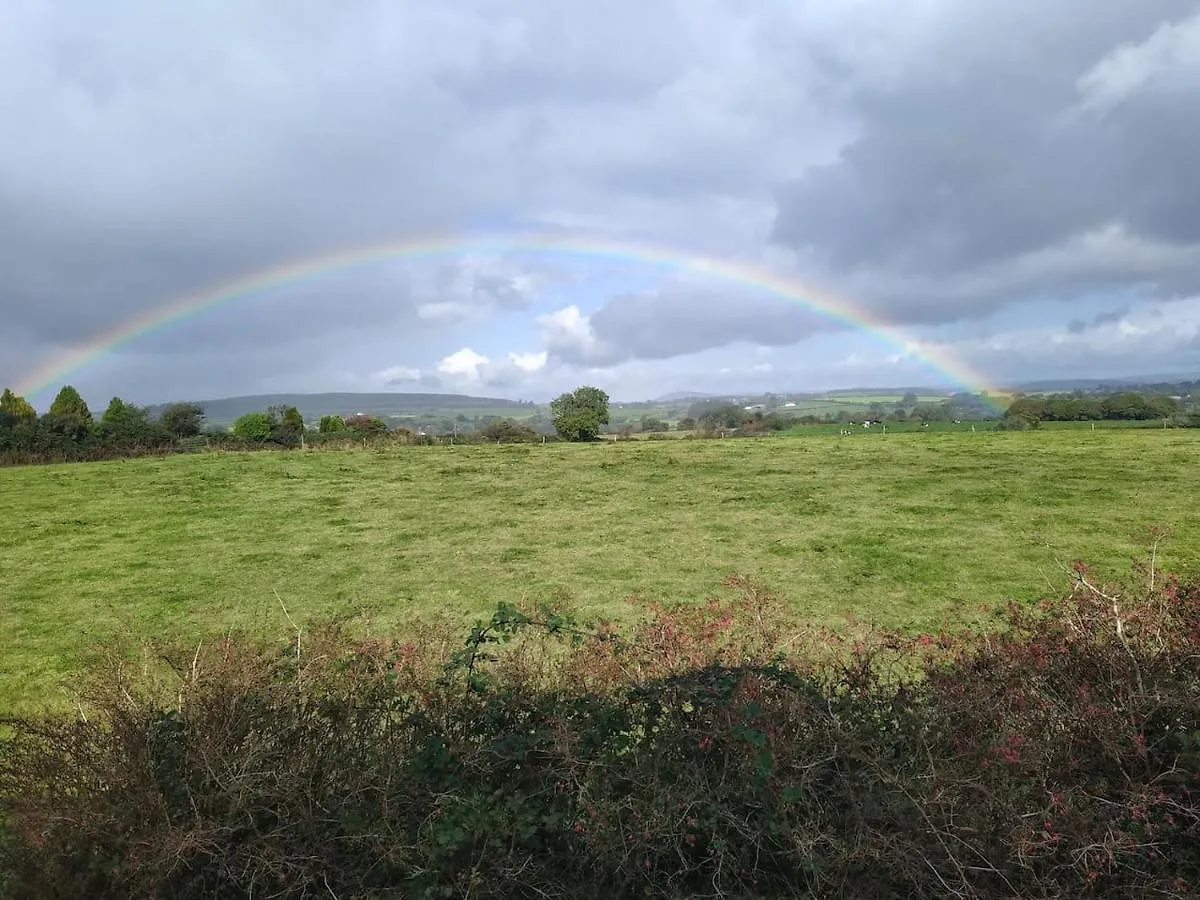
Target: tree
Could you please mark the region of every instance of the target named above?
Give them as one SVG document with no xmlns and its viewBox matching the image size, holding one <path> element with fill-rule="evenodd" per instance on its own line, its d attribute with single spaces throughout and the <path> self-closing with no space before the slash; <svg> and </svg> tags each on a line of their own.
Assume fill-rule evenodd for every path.
<svg viewBox="0 0 1200 900">
<path fill-rule="evenodd" d="M 304 430 L 304 419 L 296 407 L 287 405 L 277 405 L 268 408 L 267 415 L 270 426 L 270 438 L 278 443 L 291 444 L 298 442 Z"/>
<path fill-rule="evenodd" d="M 66 385 L 60 391 L 50 406 L 49 414 L 59 421 L 70 421 L 78 423 L 84 427 L 90 427 L 93 423 L 93 417 L 86 403 L 76 389 L 72 386 Z"/>
<path fill-rule="evenodd" d="M 93 417 L 85 401 L 73 386 L 67 385 L 62 388 L 51 405 L 45 417 L 46 424 L 52 431 L 75 441 L 81 441 L 90 431 L 93 425 Z"/>
<path fill-rule="evenodd" d="M 640 426 L 641 431 L 649 433 L 658 432 L 664 432 L 669 430 L 668 424 L 659 417 L 652 415 L 645 415 L 641 417 Z"/>
<path fill-rule="evenodd" d="M 1168 396 L 1162 395 L 1147 397 L 1146 408 L 1147 413 L 1155 418 L 1169 418 L 1174 416 L 1179 413 L 1180 409 L 1178 402 Z"/>
<path fill-rule="evenodd" d="M 347 430 L 346 422 L 341 415 L 331 414 L 320 418 L 318 426 L 318 431 L 323 434 L 343 432 Z"/>
<path fill-rule="evenodd" d="M 155 429 L 149 423 L 149 411 L 145 408 L 127 403 L 118 397 L 113 397 L 101 418 L 97 429 L 100 436 L 108 444 L 132 444 L 153 442 Z"/>
<path fill-rule="evenodd" d="M 14 393 L 6 387 L 0 395 L 0 412 L 8 415 L 17 420 L 31 420 L 36 418 L 37 414 L 32 405 L 23 397 Z"/>
<path fill-rule="evenodd" d="M 676 431 L 693 431 L 696 427 L 696 420 L 691 417 L 684 417 L 677 422 L 676 427 Z"/>
<path fill-rule="evenodd" d="M 387 423 L 378 417 L 360 413 L 345 417 L 344 423 L 347 429 L 353 431 L 366 434 L 386 433 L 388 429 Z"/>
<path fill-rule="evenodd" d="M 604 391 L 592 386 L 583 386 L 570 393 L 564 393 L 552 401 L 550 406 L 556 432 L 565 440 L 578 442 L 597 440 L 603 426 L 609 423 L 609 395 Z"/>
<path fill-rule="evenodd" d="M 159 417 L 159 421 L 163 427 L 175 436 L 181 438 L 199 435 L 203 427 L 204 409 L 199 403 L 171 403 L 164 407 Z"/>
<path fill-rule="evenodd" d="M 270 417 L 265 412 L 251 412 L 243 415 L 236 420 L 232 428 L 232 434 L 239 439 L 251 441 L 265 441 L 271 436 L 272 424 Z"/>
<path fill-rule="evenodd" d="M 744 412 L 741 408 L 733 405 L 725 405 L 710 409 L 699 418 L 699 427 L 706 432 L 733 430 L 741 426 Z"/>
</svg>

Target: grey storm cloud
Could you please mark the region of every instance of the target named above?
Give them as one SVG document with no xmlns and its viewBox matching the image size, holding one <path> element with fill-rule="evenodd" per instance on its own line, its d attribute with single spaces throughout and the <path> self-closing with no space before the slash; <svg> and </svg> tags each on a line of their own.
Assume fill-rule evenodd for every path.
<svg viewBox="0 0 1200 900">
<path fill-rule="evenodd" d="M 1098 2 L 1084 8 L 1022 0 L 1008 4 L 946 3 L 914 39 L 900 34 L 890 66 L 854 70 L 854 58 L 836 60 L 851 73 L 844 102 L 858 123 L 859 135 L 835 158 L 780 186 L 773 238 L 845 277 L 875 287 L 866 297 L 898 319 L 949 319 L 983 313 L 1005 303 L 1052 289 L 1059 297 L 1149 282 L 1170 293 L 1200 287 L 1200 182 L 1193 165 L 1200 142 L 1200 16 L 1192 0 L 1148 0 L 1142 3 Z M 1085 253 L 1084 238 L 1116 228 L 1124 239 Z M 941 295 L 930 300 L 928 282 L 942 282 Z M 1057 250 L 1059 265 L 1036 265 Z"/>
<path fill-rule="evenodd" d="M 699 80 L 717 62 L 709 50 L 728 22 L 723 3 L 683 14 L 672 4 L 627 1 L 570 10 L 555 2 L 343 3 L 160 4 L 125 0 L 103 5 L 15 0 L 0 8 L 0 101 L 8 140 L 0 141 L 0 379 L 19 379 L 26 362 L 78 344 L 184 294 L 274 265 L 368 242 L 450 230 L 492 220 L 551 220 L 581 215 L 621 232 L 632 213 L 640 224 L 692 215 L 677 208 L 687 192 L 705 194 L 719 173 L 731 192 L 748 165 L 740 152 L 762 140 L 763 132 L 729 127 L 741 93 L 718 97 L 739 60 L 731 57 Z M 190 322 L 187 334 L 196 353 L 227 345 L 229 377 L 277 377 L 238 346 L 254 339 L 286 342 L 346 325 L 378 331 L 380 317 L 407 308 L 446 309 L 477 303 L 511 311 L 528 308 L 526 285 L 504 273 L 482 272 L 467 297 L 427 284 L 419 291 L 359 284 L 350 298 L 336 284 L 323 296 L 299 290 L 286 311 L 266 299 L 227 307 L 219 317 Z M 658 209 L 642 201 L 650 184 L 657 186 Z M 758 187 L 766 191 L 771 175 L 763 168 Z"/>
<path fill-rule="evenodd" d="M 613 298 L 590 317 L 591 330 L 599 345 L 618 358 L 664 359 L 740 342 L 771 346 L 788 345 L 834 326 L 831 320 L 777 298 L 716 291 L 679 288 L 660 291 L 621 295 Z M 559 354 L 565 358 L 586 363 L 587 357 L 568 345 Z"/>
<path fill-rule="evenodd" d="M 627 0 L 581 5 L 549 0 L 400 0 L 192 2 L 8 0 L 0 8 L 0 383 L 19 381 L 28 368 L 176 298 L 264 268 L 373 242 L 512 221 L 589 229 L 705 253 L 762 254 L 768 241 L 794 252 L 796 265 L 897 323 L 939 323 L 972 317 L 1033 296 L 1102 292 L 1144 283 L 1164 295 L 1200 286 L 1200 180 L 1192 171 L 1199 141 L 1200 20 L 1193 0 L 1098 0 L 1083 7 L 1031 1 L 932 0 L 915 8 L 879 1 L 848 5 L 812 0 Z M 430 335 L 488 311 L 525 315 L 556 276 L 512 263 L 466 259 L 428 276 L 387 266 L 250 298 L 124 349 L 109 362 L 105 384 L 144 399 L 193 394 L 198 371 L 207 386 L 249 393 L 266 384 L 308 383 L 333 371 L 379 372 L 429 345 Z M 669 287 L 641 296 L 621 291 L 590 317 L 592 361 L 669 357 L 739 341 L 774 344 L 803 339 L 831 324 L 775 301 Z"/>
</svg>

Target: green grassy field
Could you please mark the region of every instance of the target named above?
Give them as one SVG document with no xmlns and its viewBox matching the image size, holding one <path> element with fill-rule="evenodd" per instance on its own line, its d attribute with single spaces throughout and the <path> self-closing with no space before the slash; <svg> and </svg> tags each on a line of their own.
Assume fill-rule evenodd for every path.
<svg viewBox="0 0 1200 900">
<path fill-rule="evenodd" d="M 997 423 L 993 421 L 933 421 L 926 426 L 916 420 L 902 422 L 888 422 L 885 429 L 889 435 L 920 432 L 967 433 L 993 430 Z M 1096 422 L 1086 421 L 1046 421 L 1038 424 L 1038 431 L 1096 431 L 1107 430 L 1152 429 L 1163 430 L 1162 420 L 1109 420 Z M 842 430 L 849 430 L 854 436 L 861 435 L 870 438 L 883 431 L 882 426 L 877 423 L 869 430 L 863 428 L 861 424 L 843 424 L 829 423 L 793 425 L 783 433 L 788 436 L 839 435 Z"/>
<path fill-rule="evenodd" d="M 788 598 L 801 618 L 829 623 L 851 614 L 865 621 L 920 627 L 969 615 L 981 603 L 1034 597 L 1065 583 L 1056 561 L 1083 558 L 1123 575 L 1154 524 L 1175 527 L 1165 564 L 1193 568 L 1200 559 L 1200 505 L 1195 503 L 1200 430 L 1091 430 L 1023 433 L 940 433 L 562 445 L 402 448 L 391 451 L 220 453 L 151 460 L 0 469 L 0 711 L 64 701 L 61 685 L 99 638 L 211 634 L 233 625 L 288 632 L 276 593 L 296 619 L 335 613 L 370 613 L 376 627 L 400 627 L 410 615 L 433 611 L 469 616 L 490 610 L 497 601 L 562 596 L 588 611 L 628 614 L 627 596 L 701 600 L 734 570 L 755 576 Z"/>
</svg>

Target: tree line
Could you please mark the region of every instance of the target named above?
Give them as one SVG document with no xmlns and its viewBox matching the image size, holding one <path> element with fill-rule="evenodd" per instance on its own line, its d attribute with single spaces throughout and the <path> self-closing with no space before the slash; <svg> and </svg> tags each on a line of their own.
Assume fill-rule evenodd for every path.
<svg viewBox="0 0 1200 900">
<path fill-rule="evenodd" d="M 241 415 L 228 429 L 206 424 L 204 407 L 194 402 L 170 403 L 153 415 L 151 409 L 114 397 L 98 418 L 74 386 L 67 385 L 60 390 L 46 412 L 40 414 L 27 399 L 6 388 L 0 396 L 0 462 L 11 463 L 106 459 L 153 453 L 179 452 L 217 446 L 249 448 L 332 444 L 349 441 L 386 441 L 410 444 L 435 443 L 435 436 L 403 426 L 392 427 L 381 417 L 365 414 L 325 415 L 311 428 L 295 405 L 279 405 Z M 598 439 L 609 420 L 609 397 L 604 391 L 588 385 L 557 397 L 550 405 L 555 440 L 589 441 Z M 478 428 L 457 433 L 453 439 L 459 442 L 515 443 L 547 439 L 527 423 L 510 419 L 494 419 Z"/>
<path fill-rule="evenodd" d="M 1006 420 L 1018 420 L 1033 424 L 1043 421 L 1104 421 L 1170 419 L 1183 412 L 1180 403 L 1168 395 L 1150 395 L 1128 391 L 1097 396 L 1075 393 L 1065 393 L 1036 396 L 1018 396 L 1005 411 Z"/>
<path fill-rule="evenodd" d="M 242 415 L 228 428 L 206 424 L 204 407 L 194 402 L 171 403 L 152 413 L 151 409 L 114 397 L 97 419 L 75 387 L 67 384 L 59 392 L 46 412 L 39 414 L 27 400 L 6 388 L 0 396 L 0 463 L 99 459 L 220 447 L 240 448 L 332 445 L 349 441 L 433 444 L 440 439 L 418 427 L 392 426 L 381 417 L 366 414 L 326 415 L 310 426 L 296 406 L 280 405 Z M 791 413 L 710 401 L 695 402 L 674 428 L 702 436 L 757 435 L 782 431 L 796 424 L 825 424 L 866 420 L 884 422 L 937 422 L 996 418 L 977 395 L 958 394 L 938 402 L 922 402 L 912 393 L 893 404 L 873 403 L 859 410 L 842 409 L 823 415 Z M 530 420 L 494 418 L 468 429 L 466 420 L 450 424 L 455 432 L 440 437 L 460 443 L 519 443 L 551 439 L 574 442 L 594 441 L 611 429 L 609 395 L 598 387 L 584 386 L 556 397 L 549 405 L 549 421 L 541 414 Z M 1177 425 L 1200 426 L 1200 414 L 1187 412 L 1173 397 L 1126 391 L 1102 395 L 1077 393 L 1017 397 L 1007 409 L 999 428 L 1032 427 L 1043 421 L 1134 420 L 1172 419 Z M 670 423 L 648 413 L 636 427 L 622 422 L 616 433 L 629 436 L 636 430 L 649 434 L 670 431 Z"/>
<path fill-rule="evenodd" d="M 11 462 L 68 459 L 100 458 L 171 449 L 201 436 L 204 429 L 204 410 L 197 403 L 172 403 L 163 408 L 156 417 L 152 417 L 149 409 L 114 397 L 99 418 L 94 417 L 86 402 L 73 386 L 67 385 L 61 389 L 45 413 L 39 414 L 25 398 L 6 388 L 0 395 L 0 459 Z"/>
</svg>

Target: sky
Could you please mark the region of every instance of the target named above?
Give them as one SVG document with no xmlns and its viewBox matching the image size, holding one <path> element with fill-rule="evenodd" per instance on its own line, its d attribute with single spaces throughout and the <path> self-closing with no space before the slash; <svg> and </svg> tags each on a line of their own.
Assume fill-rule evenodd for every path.
<svg viewBox="0 0 1200 900">
<path fill-rule="evenodd" d="M 1086 5 L 1027 0 L 611 0 L 594 4 L 544 0 L 5 0 L 0 10 L 0 379 L 45 404 L 62 382 L 100 403 L 115 395 L 143 403 L 284 391 L 435 391 L 542 400 L 586 382 L 628 400 L 681 390 L 740 392 L 931 384 L 977 387 L 1048 377 L 1104 377 L 1200 371 L 1200 3 L 1175 0 L 1091 0 Z M 421 256 L 396 254 L 243 293 L 96 354 L 110 336 L 227 283 L 373 244 L 410 245 L 436 236 L 442 250 Z M 653 247 L 665 266 L 641 254 L 590 254 L 561 246 Z M 514 235 L 543 236 L 548 249 L 511 246 Z M 749 275 L 720 278 L 706 259 Z M 791 284 L 787 297 L 760 285 Z"/>
</svg>

